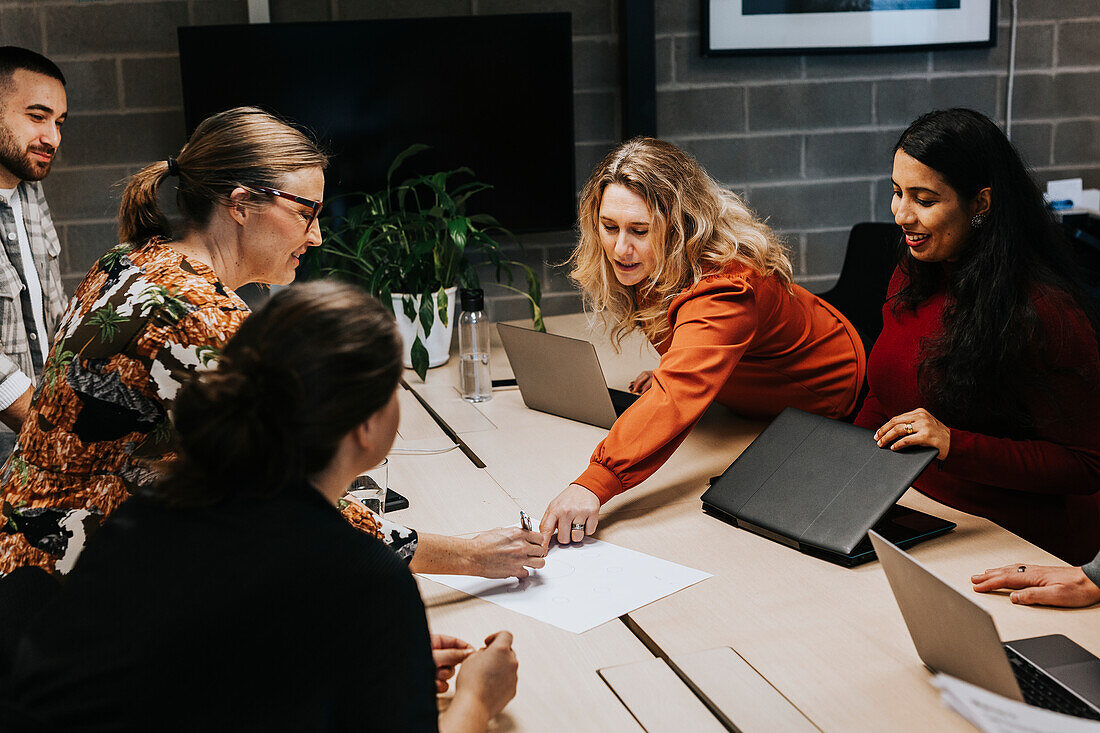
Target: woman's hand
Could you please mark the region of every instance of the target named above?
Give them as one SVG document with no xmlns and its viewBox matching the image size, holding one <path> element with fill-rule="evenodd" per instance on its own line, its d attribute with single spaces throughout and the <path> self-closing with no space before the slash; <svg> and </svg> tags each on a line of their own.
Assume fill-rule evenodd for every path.
<svg viewBox="0 0 1100 733">
<path fill-rule="evenodd" d="M 571 484 L 550 503 L 540 523 L 543 547 L 547 549 L 550 540 L 556 532 L 559 544 L 582 541 L 586 535 L 594 534 L 598 523 L 600 503 L 595 494 L 583 486 Z"/>
<path fill-rule="evenodd" d="M 880 448 L 889 445 L 892 450 L 915 446 L 936 447 L 939 451 L 938 459 L 943 460 L 947 457 L 950 447 L 950 429 L 939 421 L 923 408 L 919 408 L 892 418 L 875 432 L 874 437 Z"/>
<path fill-rule="evenodd" d="M 628 386 L 629 391 L 636 394 L 640 394 L 649 389 L 653 381 L 653 373 L 650 369 L 640 373 Z"/>
<path fill-rule="evenodd" d="M 442 733 L 454 731 L 483 731 L 491 718 L 499 713 L 515 695 L 518 681 L 518 661 L 511 647 L 512 635 L 506 631 L 500 631 L 486 638 L 484 648 L 471 654 L 462 665 L 455 681 L 455 695 L 450 707 L 440 716 L 439 727 Z"/>
<path fill-rule="evenodd" d="M 436 684 L 437 692 L 442 693 L 446 692 L 448 688 L 448 680 L 454 676 L 456 667 L 474 652 L 474 647 L 467 642 L 454 637 L 438 634 L 430 634 L 432 652 L 436 667 Z"/>
<path fill-rule="evenodd" d="M 543 557 L 546 553 L 542 535 L 537 532 L 514 528 L 498 528 L 480 534 L 473 538 L 469 560 L 475 574 L 487 578 L 528 577 L 529 573 L 528 568 L 542 568 L 545 564 Z"/>
<path fill-rule="evenodd" d="M 1081 607 L 1100 602 L 1100 588 L 1088 578 L 1080 567 L 1062 567 L 1016 564 L 988 570 L 971 578 L 975 591 L 982 592 L 1004 589 L 1011 589 L 1010 599 L 1013 603 L 1027 605 L 1035 604 L 1064 607 Z"/>
</svg>

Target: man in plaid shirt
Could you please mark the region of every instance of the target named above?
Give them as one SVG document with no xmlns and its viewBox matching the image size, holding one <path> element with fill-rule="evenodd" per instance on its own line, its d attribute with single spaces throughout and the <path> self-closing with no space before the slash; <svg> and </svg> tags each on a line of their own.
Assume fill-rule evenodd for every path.
<svg viewBox="0 0 1100 733">
<path fill-rule="evenodd" d="M 68 111 L 63 75 L 55 64 L 34 51 L 12 46 L 0 47 L 0 244 L 0 371 L 0 421 L 17 433 L 29 408 L 37 374 L 41 371 L 65 304 L 58 260 L 60 246 L 40 182 L 48 173 L 60 143 L 60 129 Z M 11 452 L 16 435 L 5 430 L 0 435 L 0 462 Z"/>
</svg>

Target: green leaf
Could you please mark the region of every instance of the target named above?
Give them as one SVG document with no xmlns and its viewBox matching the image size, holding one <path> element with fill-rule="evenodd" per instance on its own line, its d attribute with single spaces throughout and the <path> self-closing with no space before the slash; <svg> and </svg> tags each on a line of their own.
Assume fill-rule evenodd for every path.
<svg viewBox="0 0 1100 733">
<path fill-rule="evenodd" d="M 448 307 L 449 303 L 447 294 L 445 288 L 440 288 L 437 292 L 437 311 L 439 320 L 443 327 L 447 327 L 448 323 Z"/>
<path fill-rule="evenodd" d="M 387 172 L 386 179 L 388 184 L 391 179 L 393 174 L 401 165 L 406 159 L 430 147 L 429 145 L 416 143 L 411 145 L 396 156 L 394 160 L 391 164 Z"/>
<path fill-rule="evenodd" d="M 432 296 L 431 291 L 427 291 L 420 297 L 419 322 L 423 329 L 425 338 L 429 337 L 435 318 Z"/>
<path fill-rule="evenodd" d="M 533 303 L 539 303 L 541 300 L 541 283 L 539 278 L 530 267 L 516 262 L 524 271 L 528 287 L 528 291 Z"/>
<path fill-rule="evenodd" d="M 427 350 L 418 335 L 411 348 L 411 359 L 414 371 L 419 375 L 422 381 L 425 380 L 429 362 L 429 358 Z"/>
<path fill-rule="evenodd" d="M 541 309 L 534 300 L 530 300 L 530 304 L 532 311 L 533 326 L 536 331 L 546 332 L 546 330 Z"/>
<path fill-rule="evenodd" d="M 408 319 L 415 324 L 417 316 L 416 304 L 411 295 L 405 294 L 402 299 L 403 312 Z"/>
<path fill-rule="evenodd" d="M 470 220 L 464 216 L 459 216 L 448 222 L 447 229 L 450 236 L 460 253 L 465 249 L 467 238 L 467 232 L 470 226 Z"/>
</svg>

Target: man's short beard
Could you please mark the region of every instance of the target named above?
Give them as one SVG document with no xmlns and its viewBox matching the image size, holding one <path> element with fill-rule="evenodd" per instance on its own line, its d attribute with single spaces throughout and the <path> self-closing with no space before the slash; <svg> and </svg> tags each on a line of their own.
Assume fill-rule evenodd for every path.
<svg viewBox="0 0 1100 733">
<path fill-rule="evenodd" d="M 20 150 L 13 136 L 7 127 L 0 123 L 0 166 L 5 168 L 21 180 L 28 181 L 38 181 L 43 179 L 49 174 L 52 163 L 52 159 L 44 164 L 32 160 L 28 150 Z"/>
</svg>

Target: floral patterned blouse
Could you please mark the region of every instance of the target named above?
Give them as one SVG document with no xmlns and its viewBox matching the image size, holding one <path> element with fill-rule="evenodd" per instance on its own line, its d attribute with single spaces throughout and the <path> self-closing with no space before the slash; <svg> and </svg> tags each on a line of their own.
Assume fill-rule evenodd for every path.
<svg viewBox="0 0 1100 733">
<path fill-rule="evenodd" d="M 23 565 L 33 565 L 64 574 L 72 567 L 88 535 L 132 493 L 156 481 L 155 463 L 174 458 L 170 412 L 178 389 L 194 372 L 212 367 L 220 349 L 250 313 L 248 306 L 206 264 L 186 258 L 164 241 L 155 239 L 140 247 L 122 243 L 104 255 L 79 285 L 61 321 L 15 450 L 0 473 L 0 577 Z M 416 546 L 416 532 L 378 518 L 356 502 L 342 502 L 344 513 L 353 525 L 386 541 L 401 557 L 410 558 Z"/>
</svg>

